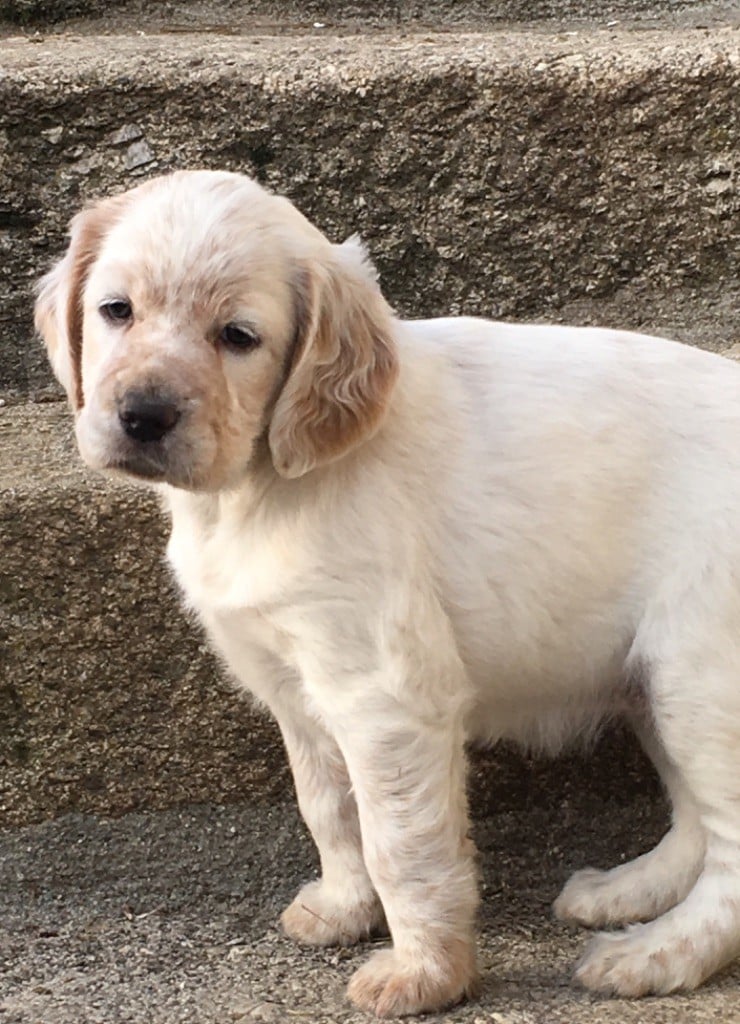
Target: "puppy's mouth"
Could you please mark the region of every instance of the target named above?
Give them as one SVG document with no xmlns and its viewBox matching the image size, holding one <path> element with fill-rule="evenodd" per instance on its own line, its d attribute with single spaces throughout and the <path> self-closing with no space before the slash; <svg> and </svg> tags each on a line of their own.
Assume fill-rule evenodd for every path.
<svg viewBox="0 0 740 1024">
<path fill-rule="evenodd" d="M 174 463 L 178 461 L 173 456 L 172 445 L 159 441 L 147 443 L 139 443 L 120 436 L 114 444 L 108 443 L 103 446 L 104 456 L 98 468 L 142 480 L 157 482 L 166 480 L 173 475 Z"/>
<path fill-rule="evenodd" d="M 151 482 L 162 482 L 166 480 L 169 474 L 169 468 L 164 459 L 157 456 L 153 453 L 142 451 L 135 451 L 111 460 L 105 465 L 105 469 Z"/>
<path fill-rule="evenodd" d="M 123 476 L 146 483 L 164 483 L 176 488 L 191 491 L 199 491 L 207 488 L 208 478 L 197 465 L 164 452 L 150 451 L 146 450 L 119 453 L 109 458 L 101 468 L 118 476 Z"/>
</svg>

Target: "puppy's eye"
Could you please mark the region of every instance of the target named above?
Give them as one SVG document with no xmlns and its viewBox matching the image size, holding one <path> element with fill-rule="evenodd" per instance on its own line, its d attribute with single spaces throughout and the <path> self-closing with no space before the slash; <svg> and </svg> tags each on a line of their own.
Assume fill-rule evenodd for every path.
<svg viewBox="0 0 740 1024">
<path fill-rule="evenodd" d="M 260 340 L 257 334 L 247 326 L 230 323 L 223 328 L 218 338 L 226 347 L 235 351 L 244 352 L 254 349 L 260 344 Z"/>
<path fill-rule="evenodd" d="M 109 321 L 115 323 L 122 323 L 131 319 L 133 314 L 131 305 L 128 301 L 120 299 L 114 299 L 103 303 L 100 307 L 101 314 Z"/>
</svg>

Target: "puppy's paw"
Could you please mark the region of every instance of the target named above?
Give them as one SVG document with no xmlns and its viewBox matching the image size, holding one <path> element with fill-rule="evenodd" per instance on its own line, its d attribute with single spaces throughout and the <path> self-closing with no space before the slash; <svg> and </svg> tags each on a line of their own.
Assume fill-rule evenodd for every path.
<svg viewBox="0 0 740 1024">
<path fill-rule="evenodd" d="M 589 868 L 576 872 L 568 881 L 553 906 L 554 914 L 561 920 L 591 928 L 630 924 L 654 920 L 683 900 L 695 882 L 701 863 L 701 856 L 695 856 L 695 849 L 675 843 L 661 855 L 665 842 L 659 847 L 635 860 L 605 872 Z"/>
<path fill-rule="evenodd" d="M 553 905 L 554 914 L 560 920 L 593 929 L 619 924 L 623 925 L 652 919 L 666 908 L 670 903 L 664 892 L 649 888 L 650 880 L 628 875 L 624 866 L 611 871 L 603 871 L 589 868 L 573 873 Z"/>
<path fill-rule="evenodd" d="M 559 920 L 589 928 L 603 926 L 608 921 L 603 904 L 601 889 L 605 872 L 588 868 L 576 872 L 571 876 L 553 904 L 553 913 Z"/>
<path fill-rule="evenodd" d="M 576 980 L 593 991 L 625 997 L 638 997 L 652 994 L 661 995 L 697 987 L 709 972 L 704 970 L 701 958 L 697 956 L 694 942 L 677 934 L 671 940 L 661 929 L 659 934 L 654 924 L 634 927 L 622 933 L 597 935 L 590 944 L 575 974 Z"/>
<path fill-rule="evenodd" d="M 323 946 L 339 945 L 348 946 L 374 935 L 387 933 L 383 911 L 379 900 L 375 894 L 351 901 L 342 900 L 328 890 L 324 882 L 320 880 L 306 884 L 281 916 L 282 927 L 288 936 L 301 944 Z"/>
<path fill-rule="evenodd" d="M 351 978 L 347 992 L 349 999 L 360 1009 L 382 1017 L 394 1017 L 443 1010 L 475 995 L 479 987 L 473 945 L 456 940 L 437 956 L 401 957 L 394 949 L 378 951 Z"/>
</svg>

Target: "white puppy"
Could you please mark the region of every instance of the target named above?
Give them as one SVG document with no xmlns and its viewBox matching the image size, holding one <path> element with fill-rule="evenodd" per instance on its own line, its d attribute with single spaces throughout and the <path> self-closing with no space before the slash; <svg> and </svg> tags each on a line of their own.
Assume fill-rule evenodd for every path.
<svg viewBox="0 0 740 1024">
<path fill-rule="evenodd" d="M 614 713 L 628 717 L 661 775 L 673 803 L 673 827 L 654 851 L 612 871 L 576 873 L 555 904 L 558 915 L 592 927 L 650 921 L 595 938 L 577 972 L 587 987 L 628 996 L 694 987 L 740 951 L 740 368 L 713 355 L 654 338 L 592 329 L 516 326 L 471 319 L 395 320 L 357 241 L 333 246 L 287 202 L 240 175 L 184 171 L 88 208 L 73 221 L 69 251 L 42 283 L 36 320 L 74 409 L 79 447 L 89 465 L 149 480 L 164 496 L 173 517 L 168 556 L 187 598 L 236 678 L 270 708 L 282 729 L 302 811 L 320 852 L 322 878 L 306 886 L 282 915 L 286 932 L 302 943 L 353 943 L 388 924 L 394 946 L 374 953 L 349 982 L 350 999 L 381 1016 L 439 1009 L 475 992 L 476 871 L 465 797 L 465 741 L 511 739 L 552 752 Z"/>
</svg>

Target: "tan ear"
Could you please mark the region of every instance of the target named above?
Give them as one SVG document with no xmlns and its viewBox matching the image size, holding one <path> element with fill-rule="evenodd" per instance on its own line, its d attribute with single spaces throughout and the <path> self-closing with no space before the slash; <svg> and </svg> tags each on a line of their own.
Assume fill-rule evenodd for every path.
<svg viewBox="0 0 740 1024">
<path fill-rule="evenodd" d="M 66 254 L 39 283 L 35 312 L 35 327 L 45 342 L 51 364 L 56 376 L 65 389 L 73 408 L 80 410 L 84 403 L 81 368 L 83 311 L 82 302 L 84 287 L 103 240 L 120 213 L 125 197 L 121 196 L 94 204 L 74 217 L 70 225 L 70 243 Z"/>
<path fill-rule="evenodd" d="M 298 317 L 296 342 L 289 374 L 275 405 L 268 432 L 269 445 L 276 470 L 286 478 L 297 478 L 315 467 L 337 459 L 373 435 L 382 423 L 399 368 L 392 332 L 392 313 L 379 290 L 374 273 L 358 240 L 352 238 L 340 246 L 333 246 L 332 259 L 327 263 L 315 261 L 303 269 L 297 295 Z"/>
</svg>

